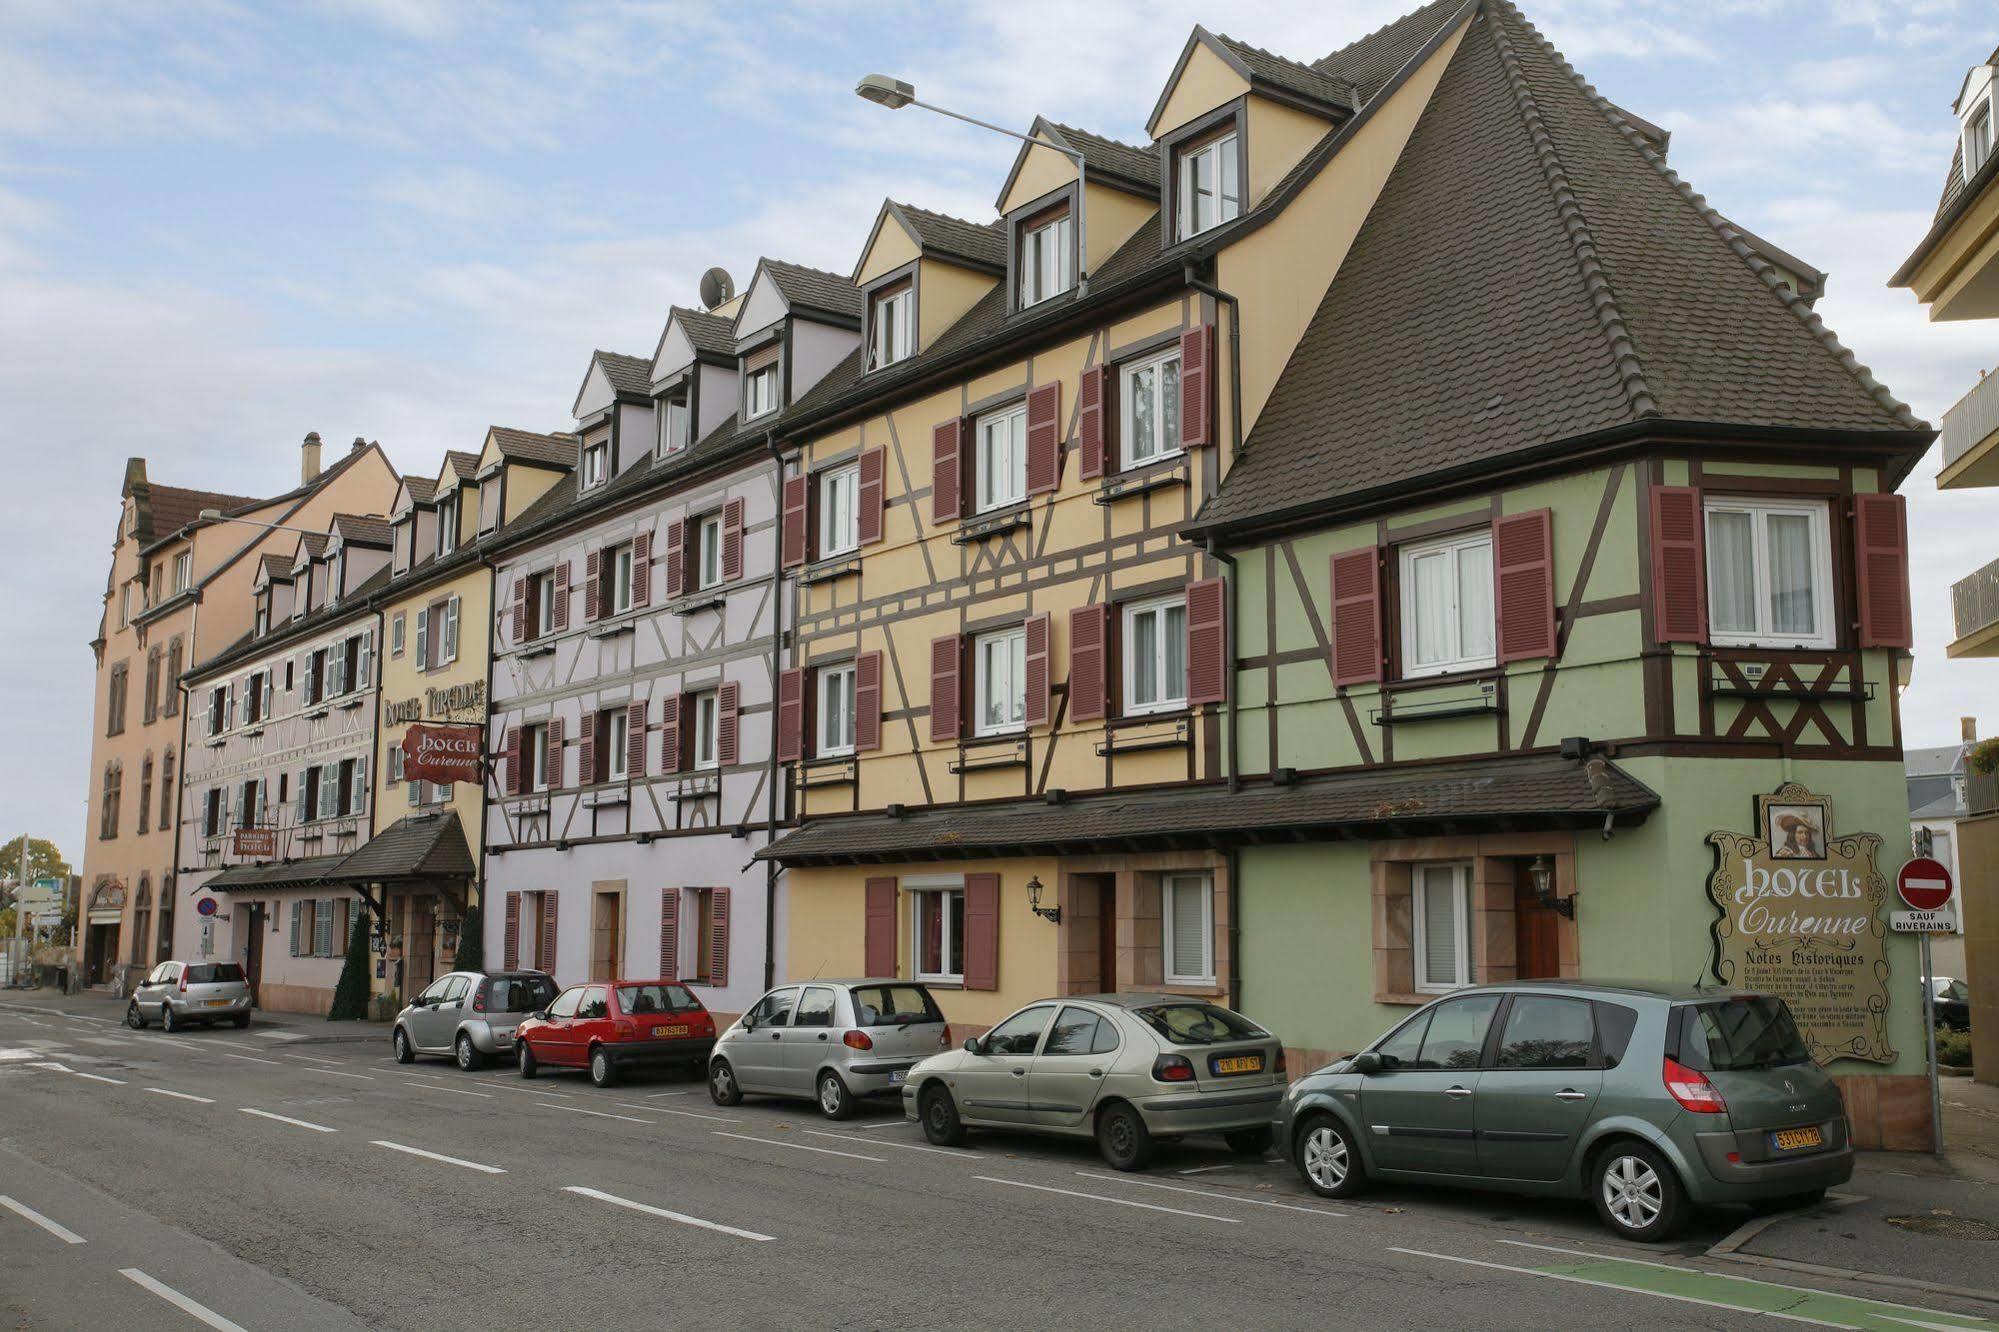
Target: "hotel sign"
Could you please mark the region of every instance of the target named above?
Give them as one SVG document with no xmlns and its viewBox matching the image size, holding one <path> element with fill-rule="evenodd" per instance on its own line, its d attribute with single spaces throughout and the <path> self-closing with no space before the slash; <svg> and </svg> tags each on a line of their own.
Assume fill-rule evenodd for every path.
<svg viewBox="0 0 1999 1332">
<path fill-rule="evenodd" d="M 234 830 L 234 854 L 243 857 L 257 859 L 267 859 L 277 856 L 277 829 L 269 827 L 240 827 Z"/>
<path fill-rule="evenodd" d="M 384 704 L 384 724 L 393 725 L 418 722 L 426 718 L 448 718 L 455 714 L 471 711 L 483 718 L 486 706 L 486 683 L 483 679 L 449 686 L 427 688 L 422 696 L 389 701 Z"/>
<path fill-rule="evenodd" d="M 1758 796 L 1753 832 L 1712 831 L 1707 839 L 1717 855 L 1707 892 L 1719 915 L 1711 927 L 1715 945 L 1713 975 L 1724 985 L 1780 995 L 1786 1001 L 1816 1062 L 1823 1065 L 1842 1058 L 1887 1064 L 1896 1059 L 1886 1033 L 1889 976 L 1882 913 L 1890 888 L 1875 864 L 1882 840 L 1874 833 L 1835 834 L 1829 797 L 1817 795 L 1798 783 L 1787 783 L 1773 794 Z"/>
<path fill-rule="evenodd" d="M 408 727 L 402 741 L 404 775 L 408 779 L 446 784 L 464 782 L 483 783 L 485 772 L 483 728 L 476 726 L 419 723 Z"/>
</svg>

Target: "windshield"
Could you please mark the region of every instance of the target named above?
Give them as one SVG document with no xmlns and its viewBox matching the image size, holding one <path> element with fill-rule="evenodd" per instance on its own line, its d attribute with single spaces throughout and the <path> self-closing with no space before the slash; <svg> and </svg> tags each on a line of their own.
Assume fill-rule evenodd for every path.
<svg viewBox="0 0 1999 1332">
<path fill-rule="evenodd" d="M 1196 1002 L 1181 1002 L 1132 1009 L 1133 1014 L 1166 1039 L 1180 1045 L 1201 1045 L 1227 1041 L 1267 1037 L 1269 1033 L 1229 1009 Z"/>
<path fill-rule="evenodd" d="M 688 1010 L 701 1006 L 688 989 L 676 984 L 630 984 L 617 986 L 619 1007 L 628 1015 L 640 1015 Z"/>
<path fill-rule="evenodd" d="M 851 992 L 858 1026 L 867 1027 L 900 1026 L 943 1021 L 942 1013 L 926 989 L 918 985 L 873 985 L 853 988 Z"/>
<path fill-rule="evenodd" d="M 206 984 L 240 982 L 244 981 L 244 974 L 240 966 L 234 963 L 192 964 L 187 968 L 186 981 L 190 984 Z"/>
<path fill-rule="evenodd" d="M 1724 1072 L 1763 1069 L 1811 1062 L 1810 1055 L 1785 1003 L 1775 996 L 1751 996 L 1689 1006 L 1683 1009 L 1680 1062 L 1695 1070 Z"/>
</svg>

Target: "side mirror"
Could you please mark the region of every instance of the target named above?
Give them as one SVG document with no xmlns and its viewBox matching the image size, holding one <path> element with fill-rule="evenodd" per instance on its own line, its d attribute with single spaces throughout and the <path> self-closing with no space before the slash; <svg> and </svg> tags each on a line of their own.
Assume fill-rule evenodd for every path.
<svg viewBox="0 0 1999 1332">
<path fill-rule="evenodd" d="M 740 1027 L 746 1033 L 754 1032 L 758 1026 L 756 1022 L 750 1015 L 745 1015 L 740 1021 Z"/>
<path fill-rule="evenodd" d="M 1365 1076 L 1379 1072 L 1383 1066 L 1382 1056 L 1375 1051 L 1366 1051 L 1356 1054 L 1350 1061 L 1350 1070 Z"/>
<path fill-rule="evenodd" d="M 528 1020 L 543 1021 L 549 1020 L 549 1012 L 545 1009 L 527 1014 Z"/>
<path fill-rule="evenodd" d="M 985 1054 L 984 1046 L 980 1038 L 973 1037 L 966 1040 L 963 1047 L 966 1052 L 977 1055 Z"/>
</svg>

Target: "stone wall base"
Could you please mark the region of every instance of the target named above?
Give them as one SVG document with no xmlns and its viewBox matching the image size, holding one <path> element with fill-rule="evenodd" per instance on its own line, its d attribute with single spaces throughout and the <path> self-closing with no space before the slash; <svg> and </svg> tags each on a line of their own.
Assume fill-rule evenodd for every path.
<svg viewBox="0 0 1999 1332">
<path fill-rule="evenodd" d="M 1853 1144 L 1857 1149 L 1925 1152 L 1933 1150 L 1929 1081 L 1924 1075 L 1883 1075 L 1851 1074 L 1833 1076 L 1846 1104 Z"/>
<path fill-rule="evenodd" d="M 330 1011 L 334 992 L 331 988 L 272 984 L 267 982 L 259 987 L 259 1007 L 266 1011 L 324 1016 Z"/>
</svg>

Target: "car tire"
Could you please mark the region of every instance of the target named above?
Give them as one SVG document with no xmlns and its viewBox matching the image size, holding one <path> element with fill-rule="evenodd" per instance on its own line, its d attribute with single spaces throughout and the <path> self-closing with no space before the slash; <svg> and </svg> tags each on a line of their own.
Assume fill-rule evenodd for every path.
<svg viewBox="0 0 1999 1332">
<path fill-rule="evenodd" d="M 1307 1119 L 1298 1129 L 1293 1142 L 1293 1162 L 1306 1185 L 1317 1195 L 1330 1198 L 1349 1198 L 1366 1186 L 1366 1175 L 1353 1136 L 1345 1124 L 1332 1115 L 1320 1114 Z"/>
<path fill-rule="evenodd" d="M 1125 1172 L 1143 1170 L 1151 1163 L 1154 1146 L 1151 1135 L 1139 1113 L 1128 1104 L 1116 1103 L 1104 1110 L 1098 1118 L 1096 1136 L 1100 1152 L 1106 1162 L 1114 1169 Z"/>
<path fill-rule="evenodd" d="M 455 1052 L 457 1065 L 462 1071 L 469 1072 L 479 1071 L 485 1065 L 485 1057 L 476 1047 L 469 1034 L 460 1033 L 455 1044 Z"/>
<path fill-rule="evenodd" d="M 539 1068 L 539 1064 L 526 1040 L 517 1036 L 516 1051 L 517 1069 L 521 1078 L 532 1079 L 536 1077 Z"/>
<path fill-rule="evenodd" d="M 232 1019 L 233 1025 L 239 1030 L 243 1030 L 249 1027 L 251 1022 L 251 1018 L 249 1014 L 245 1013 Z"/>
<path fill-rule="evenodd" d="M 919 1100 L 920 1118 L 925 1137 L 932 1144 L 938 1146 L 959 1146 L 965 1141 L 966 1131 L 952 1096 L 948 1089 L 938 1084 L 933 1084 L 924 1090 Z"/>
<path fill-rule="evenodd" d="M 183 1021 L 176 1017 L 171 1003 L 162 1003 L 161 1020 L 162 1030 L 170 1035 L 179 1032 L 184 1028 Z"/>
<path fill-rule="evenodd" d="M 718 1106 L 731 1107 L 741 1104 L 742 1092 L 735 1078 L 732 1067 L 726 1059 L 717 1058 L 710 1064 L 707 1074 L 708 1089 L 712 1100 Z"/>
<path fill-rule="evenodd" d="M 854 1098 L 837 1072 L 829 1069 L 820 1074 L 817 1086 L 817 1102 L 822 1113 L 828 1120 L 839 1121 L 850 1118 L 854 1110 Z"/>
<path fill-rule="evenodd" d="M 144 1030 L 148 1024 L 135 999 L 128 1004 L 128 1008 L 124 1020 L 128 1028 L 135 1030 Z"/>
<path fill-rule="evenodd" d="M 1605 1226 L 1621 1238 L 1642 1242 L 1658 1242 L 1669 1238 L 1687 1213 L 1686 1193 L 1672 1167 L 1655 1149 L 1633 1140 L 1613 1144 L 1597 1156 L 1589 1175 L 1591 1197 Z"/>
<path fill-rule="evenodd" d="M 1243 1156 L 1260 1157 L 1269 1150 L 1273 1141 L 1273 1131 L 1268 1125 L 1257 1128 L 1233 1131 L 1223 1135 L 1226 1144 L 1232 1153 Z"/>
<path fill-rule="evenodd" d="M 606 1088 L 613 1086 L 619 1081 L 619 1069 L 601 1044 L 591 1050 L 589 1056 L 588 1069 L 591 1082 L 597 1087 Z"/>
<path fill-rule="evenodd" d="M 415 1052 L 405 1030 L 398 1025 L 392 1035 L 392 1044 L 395 1062 L 404 1065 L 412 1064 L 415 1059 Z"/>
</svg>

